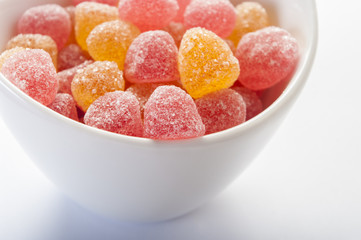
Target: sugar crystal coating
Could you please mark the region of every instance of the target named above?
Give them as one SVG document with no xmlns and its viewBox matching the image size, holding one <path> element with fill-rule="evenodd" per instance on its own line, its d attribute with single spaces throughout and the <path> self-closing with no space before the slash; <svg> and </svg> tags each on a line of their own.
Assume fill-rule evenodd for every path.
<svg viewBox="0 0 361 240">
<path fill-rule="evenodd" d="M 76 107 L 76 104 L 72 96 L 68 94 L 64 93 L 58 93 L 55 98 L 53 102 L 48 106 L 49 108 L 64 116 L 74 120 L 77 121 L 79 121 Z"/>
<path fill-rule="evenodd" d="M 205 128 L 199 115 L 193 99 L 183 90 L 174 86 L 160 86 L 155 90 L 146 103 L 144 113 L 144 135 L 149 138 L 162 140 L 185 139 L 203 136 L 205 132 Z"/>
<path fill-rule="evenodd" d="M 241 95 L 235 91 L 231 89 L 223 89 L 216 92 L 211 93 L 206 95 L 201 98 L 195 100 L 195 103 L 206 129 L 206 134 L 218 132 L 238 125 L 244 122 L 246 118 L 246 105 Z"/>
<path fill-rule="evenodd" d="M 93 29 L 95 27 L 100 24 L 108 21 L 117 20 L 118 18 L 118 12 L 117 8 L 104 4 L 93 2 L 84 2 L 77 5 L 75 11 L 75 33 L 76 39 L 79 45 L 82 49 L 87 50 L 86 40 L 89 34 Z"/>
<path fill-rule="evenodd" d="M 124 69 L 125 77 L 129 82 L 136 83 L 167 82 L 179 80 L 178 63 L 177 65 L 178 49 L 173 39 L 169 33 L 159 30 L 155 31 L 150 31 L 142 33 L 132 42 L 126 55 Z"/>
<path fill-rule="evenodd" d="M 71 29 L 71 21 L 69 15 L 64 8 L 56 4 L 46 4 L 30 8 L 24 12 L 18 22 L 18 33 L 27 34 L 26 33 L 47 35 L 51 37 L 56 43 L 59 50 L 63 48 L 68 39 L 70 35 Z"/>
<path fill-rule="evenodd" d="M 91 104 L 84 117 L 85 124 L 101 129 L 116 133 L 133 136 L 137 136 L 139 137 L 143 136 L 143 123 L 141 117 L 139 103 L 135 96 L 128 92 L 118 91 L 109 92 L 100 97 L 95 101 Z"/>
<path fill-rule="evenodd" d="M 176 0 L 120 0 L 119 5 L 119 15 L 121 19 L 131 22 L 137 26 L 142 32 L 152 30 L 161 29 L 168 25 L 175 17 L 179 8 Z"/>
<path fill-rule="evenodd" d="M 88 59 L 87 53 L 82 50 L 77 44 L 69 44 L 69 45 L 63 48 L 58 54 L 58 71 L 60 71 L 74 67 L 84 62 Z"/>
<path fill-rule="evenodd" d="M 6 60 L 7 59 L 13 55 L 14 53 L 19 52 L 23 50 L 25 50 L 25 48 L 21 47 L 17 47 L 13 48 L 6 50 L 2 53 L 1 52 L 0 59 L 0 71 L 2 67 L 2 66 Z"/>
<path fill-rule="evenodd" d="M 131 23 L 119 20 L 116 20 L 103 23 L 95 27 L 90 33 L 86 41 L 88 50 L 93 59 L 99 61 L 115 61 L 118 65 L 119 69 L 123 70 L 127 51 L 132 42 L 140 33 L 139 29 L 132 24 Z"/>
<path fill-rule="evenodd" d="M 192 1 L 190 0 L 177 0 L 179 8 L 179 9 L 176 16 L 173 20 L 175 22 L 183 23 L 184 21 L 184 13 L 186 8 L 189 4 Z"/>
<path fill-rule="evenodd" d="M 169 33 L 173 38 L 177 46 L 178 47 L 179 47 L 184 34 L 185 34 L 186 30 L 183 24 L 178 22 L 170 22 L 170 24 L 163 29 L 165 31 Z"/>
<path fill-rule="evenodd" d="M 254 117 L 263 111 L 263 105 L 261 100 L 257 94 L 257 93 L 251 90 L 244 87 L 239 86 L 235 86 L 230 89 L 232 89 L 241 95 L 246 105 L 247 112 L 246 119 L 247 120 L 248 120 Z"/>
<path fill-rule="evenodd" d="M 81 3 L 86 1 L 91 2 L 96 2 L 104 4 L 107 4 L 111 6 L 117 6 L 119 1 L 120 0 L 73 0 L 73 5 L 77 5 Z"/>
<path fill-rule="evenodd" d="M 278 27 L 268 27 L 257 31 L 244 35 L 239 43 L 235 54 L 239 61 L 241 71 L 238 80 L 246 87 L 253 90 L 260 90 L 268 88 L 279 82 L 290 74 L 296 66 L 299 55 L 297 40 L 287 31 Z"/>
<path fill-rule="evenodd" d="M 42 49 L 47 52 L 48 52 L 52 59 L 54 66 L 57 67 L 57 62 L 58 50 L 55 41 L 50 37 L 45 35 L 37 34 L 19 34 L 8 41 L 6 48 L 6 49 L 10 49 L 15 47 L 19 47 L 35 49 Z"/>
<path fill-rule="evenodd" d="M 66 93 L 72 95 L 71 88 L 71 83 L 74 77 L 79 71 L 79 70 L 83 69 L 87 66 L 93 63 L 93 61 L 92 60 L 88 60 L 72 68 L 66 69 L 57 73 L 57 76 L 59 84 L 58 92 L 61 93 Z"/>
<path fill-rule="evenodd" d="M 232 32 L 228 38 L 232 41 L 237 48 L 239 41 L 245 33 L 253 32 L 260 29 L 264 28 L 270 25 L 270 22 L 268 14 L 266 10 L 260 3 L 254 2 L 244 2 L 236 6 L 236 10 L 237 16 L 236 24 Z"/>
<path fill-rule="evenodd" d="M 75 75 L 71 84 L 71 88 L 72 94 L 79 107 L 84 111 L 86 111 L 92 102 L 93 102 L 99 97 L 103 95 L 107 92 L 112 92 L 118 90 L 124 90 L 124 81 L 122 73 L 115 62 L 105 61 L 97 61 L 80 70 L 79 70 L 77 74 Z"/>
<path fill-rule="evenodd" d="M 196 27 L 202 27 L 215 33 L 222 38 L 228 37 L 232 31 L 235 25 L 236 21 L 236 14 L 234 6 L 227 0 L 192 0 L 185 10 L 184 17 L 184 23 L 186 28 L 188 29 Z"/>
<path fill-rule="evenodd" d="M 56 95 L 58 87 L 58 82 L 56 76 L 56 70 L 48 53 L 40 49 L 27 49 L 15 53 L 4 62 L 1 71 L 4 76 L 17 87 L 35 100 L 45 105 L 49 105 L 54 99 Z"/>
<path fill-rule="evenodd" d="M 228 45 L 222 39 L 212 32 L 202 28 L 194 28 L 187 31 L 184 36 L 181 43 L 178 57 L 180 77 L 183 86 L 190 95 L 194 98 L 198 98 L 209 93 L 225 88 L 230 88 L 237 79 L 239 75 L 239 66 L 238 61 L 234 56 Z"/>
</svg>

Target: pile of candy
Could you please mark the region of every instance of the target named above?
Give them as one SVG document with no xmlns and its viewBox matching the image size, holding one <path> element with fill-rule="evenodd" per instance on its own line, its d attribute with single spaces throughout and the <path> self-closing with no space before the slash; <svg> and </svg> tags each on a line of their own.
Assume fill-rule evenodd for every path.
<svg viewBox="0 0 361 240">
<path fill-rule="evenodd" d="M 17 35 L 10 39 L 0 58 L 1 73 L 11 82 L 31 97 L 44 105 L 65 116 L 93 127 L 121 134 L 163 140 L 184 139 L 198 137 L 227 129 L 243 123 L 260 113 L 263 109 L 259 94 L 263 90 L 271 87 L 288 77 L 296 66 L 299 57 L 297 41 L 285 30 L 271 25 L 268 16 L 263 6 L 255 2 L 244 2 L 235 7 L 227 0 L 73 0 L 73 5 L 65 7 L 54 4 L 41 5 L 28 9 L 20 18 L 17 25 Z"/>
</svg>

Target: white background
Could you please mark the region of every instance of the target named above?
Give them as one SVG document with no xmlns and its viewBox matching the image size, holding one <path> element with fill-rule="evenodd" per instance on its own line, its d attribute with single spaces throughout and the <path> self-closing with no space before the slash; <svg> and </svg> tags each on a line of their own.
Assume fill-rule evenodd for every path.
<svg viewBox="0 0 361 240">
<path fill-rule="evenodd" d="M 301 96 L 276 135 L 254 162 L 224 193 L 200 209 L 184 217 L 164 223 L 145 225 L 133 225 L 116 222 L 95 215 L 83 209 L 68 199 L 53 186 L 36 168 L 24 154 L 0 119 L 0 240 L 17 240 L 134 239 L 220 239 L 224 240 L 283 239 L 361 239 L 361 59 L 361 2 L 353 0 L 335 1 L 317 0 L 319 16 L 319 46 L 313 70 Z"/>
</svg>

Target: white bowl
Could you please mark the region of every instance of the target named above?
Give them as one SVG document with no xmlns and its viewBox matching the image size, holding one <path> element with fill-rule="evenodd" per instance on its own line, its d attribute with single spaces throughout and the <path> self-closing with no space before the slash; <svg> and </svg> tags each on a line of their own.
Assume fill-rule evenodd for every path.
<svg viewBox="0 0 361 240">
<path fill-rule="evenodd" d="M 0 74 L 0 113 L 4 121 L 26 153 L 52 182 L 67 195 L 82 206 L 103 215 L 127 221 L 148 222 L 164 220 L 176 217 L 195 209 L 221 192 L 242 172 L 262 149 L 272 136 L 301 91 L 309 74 L 315 54 L 317 42 L 317 20 L 314 0 L 259 0 L 270 12 L 274 22 L 290 31 L 299 41 L 301 49 L 301 58 L 295 73 L 286 89 L 272 90 L 267 95 L 271 102 L 278 97 L 267 109 L 256 117 L 241 125 L 225 131 L 195 139 L 178 141 L 154 141 L 147 139 L 119 135 L 96 129 L 68 119 L 43 106 L 19 90 Z M 0 46 L 5 46 L 6 42 L 15 34 L 14 29 L 17 19 L 28 7 L 51 2 L 66 5 L 70 2 L 55 0 L 2 0 L 0 4 L 0 27 L 1 31 Z"/>
</svg>

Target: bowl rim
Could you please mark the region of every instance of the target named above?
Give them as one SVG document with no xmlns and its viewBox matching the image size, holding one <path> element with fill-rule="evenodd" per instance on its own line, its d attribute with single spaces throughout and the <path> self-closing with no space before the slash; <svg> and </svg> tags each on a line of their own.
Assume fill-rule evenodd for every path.
<svg viewBox="0 0 361 240">
<path fill-rule="evenodd" d="M 269 106 L 259 114 L 251 119 L 241 124 L 229 129 L 195 138 L 175 140 L 155 140 L 147 138 L 129 136 L 115 133 L 89 126 L 66 117 L 52 110 L 46 106 L 38 102 L 19 89 L 3 76 L 3 75 L 0 71 L 0 83 L 11 93 L 27 105 L 34 107 L 34 109 L 48 116 L 53 119 L 61 122 L 78 131 L 84 131 L 93 135 L 115 141 L 120 141 L 125 143 L 138 144 L 144 146 L 153 145 L 154 143 L 173 146 L 192 143 L 190 144 L 192 145 L 199 142 L 210 144 L 225 141 L 236 137 L 251 129 L 252 129 L 265 122 L 288 103 L 302 88 L 306 82 L 307 78 L 311 71 L 315 57 L 318 41 L 318 30 L 317 9 L 315 0 L 309 0 L 313 7 L 309 9 L 311 12 L 310 16 L 312 16 L 311 22 L 313 23 L 311 32 L 310 43 L 306 49 L 304 54 L 287 86 L 278 98 Z"/>
</svg>

